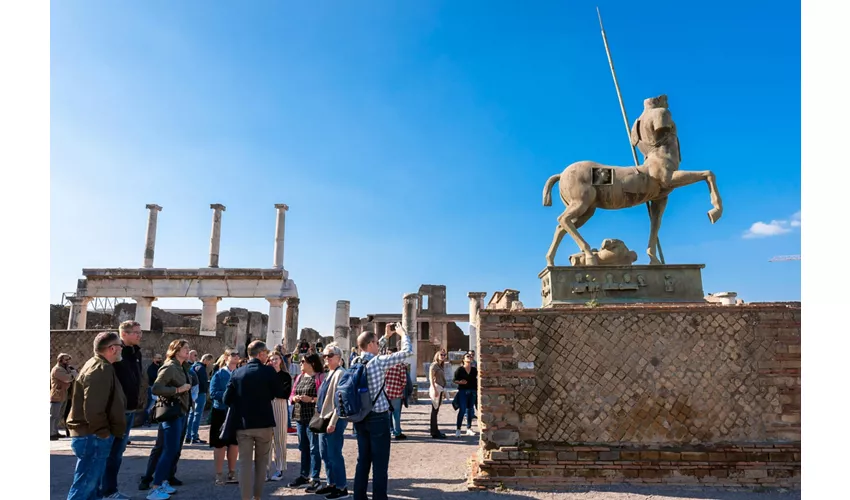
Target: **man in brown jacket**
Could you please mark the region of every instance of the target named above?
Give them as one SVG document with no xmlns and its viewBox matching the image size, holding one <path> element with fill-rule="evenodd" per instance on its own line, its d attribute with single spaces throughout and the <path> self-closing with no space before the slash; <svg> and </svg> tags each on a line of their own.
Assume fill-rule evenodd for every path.
<svg viewBox="0 0 850 500">
<path fill-rule="evenodd" d="M 73 482 L 68 495 L 68 500 L 87 500 L 94 498 L 105 468 L 114 438 L 122 438 L 127 427 L 124 413 L 126 402 L 122 388 L 111 364 L 120 360 L 122 343 L 116 332 L 100 332 L 93 342 L 94 356 L 87 361 L 80 370 L 74 388 L 67 425 L 71 435 L 71 447 L 77 459 Z"/>
<path fill-rule="evenodd" d="M 71 357 L 68 353 L 60 353 L 57 358 L 57 364 L 51 369 L 50 400 L 50 440 L 57 440 L 61 437 L 58 431 L 58 424 L 63 412 L 63 408 L 67 400 L 68 390 L 77 373 L 70 365 Z"/>
</svg>

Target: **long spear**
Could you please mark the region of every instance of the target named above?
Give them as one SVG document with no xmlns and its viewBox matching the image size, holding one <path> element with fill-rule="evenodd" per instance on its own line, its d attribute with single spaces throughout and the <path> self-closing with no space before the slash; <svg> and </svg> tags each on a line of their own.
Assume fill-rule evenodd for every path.
<svg viewBox="0 0 850 500">
<path fill-rule="evenodd" d="M 598 6 L 596 9 L 600 25 L 601 33 L 613 79 L 625 125 L 626 130 L 636 169 L 640 165 L 635 146 L 631 144 L 631 133 L 626 111 L 620 89 L 607 39 L 603 24 Z M 656 242 L 660 260 L 664 265 L 665 261 L 661 246 L 660 239 L 656 237 Z M 651 214 L 650 203 L 646 201 L 646 206 L 651 220 Z"/>
</svg>

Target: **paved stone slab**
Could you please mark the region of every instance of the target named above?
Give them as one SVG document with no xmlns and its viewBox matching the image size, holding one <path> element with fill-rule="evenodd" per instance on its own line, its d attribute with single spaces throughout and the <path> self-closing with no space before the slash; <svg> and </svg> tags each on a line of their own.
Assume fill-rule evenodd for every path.
<svg viewBox="0 0 850 500">
<path fill-rule="evenodd" d="M 505 500 L 536 499 L 595 500 L 604 499 L 627 500 L 675 500 L 703 499 L 744 500 L 795 500 L 800 498 L 799 492 L 779 493 L 758 493 L 743 491 L 667 488 L 638 488 L 572 489 L 567 493 L 506 491 L 502 492 L 470 492 L 467 488 L 467 460 L 476 452 L 478 437 L 455 438 L 453 433 L 456 414 L 447 404 L 440 411 L 440 427 L 450 437 L 445 440 L 432 440 L 428 435 L 429 407 L 426 401 L 402 410 L 402 426 L 408 440 L 392 442 L 389 488 L 391 500 L 475 499 L 479 500 L 498 499 Z M 178 477 L 185 483 L 172 498 L 176 500 L 234 500 L 240 498 L 238 485 L 214 486 L 212 451 L 206 444 L 185 446 L 178 468 Z M 143 499 L 145 494 L 137 489 L 139 479 L 144 472 L 150 450 L 155 439 L 155 428 L 135 428 L 131 434 L 132 444 L 127 448 L 119 477 L 119 490 L 135 499 Z M 51 442 L 50 499 L 65 500 L 72 479 L 76 459 L 70 449 L 70 439 Z M 287 468 L 284 481 L 266 484 L 263 498 L 286 498 L 319 500 L 323 497 L 285 487 L 294 478 L 300 466 L 296 435 L 289 435 Z M 347 430 L 344 449 L 349 486 L 353 484 L 356 461 L 356 441 Z M 208 439 L 208 426 L 202 426 L 201 439 Z M 472 428 L 478 429 L 475 421 Z"/>
</svg>

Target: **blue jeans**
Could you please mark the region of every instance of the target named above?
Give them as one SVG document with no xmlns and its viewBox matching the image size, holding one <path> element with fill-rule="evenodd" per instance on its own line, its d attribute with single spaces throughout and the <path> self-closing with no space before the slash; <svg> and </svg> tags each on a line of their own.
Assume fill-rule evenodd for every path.
<svg viewBox="0 0 850 500">
<path fill-rule="evenodd" d="M 181 439 L 185 423 L 184 418 L 178 418 L 170 422 L 161 422 L 159 426 L 163 433 L 162 451 L 155 469 L 152 483 L 156 485 L 160 485 L 172 475 L 173 466 L 177 458 L 182 446 Z"/>
<path fill-rule="evenodd" d="M 390 400 L 391 408 L 392 411 L 390 423 L 390 429 L 393 433 L 394 437 L 402 434 L 400 419 L 402 404 L 401 398 L 400 398 Z"/>
<path fill-rule="evenodd" d="M 344 440 L 344 433 L 348 423 L 346 420 L 339 419 L 333 433 L 325 433 L 319 435 L 320 454 L 325 465 L 328 484 L 341 489 L 345 488 L 347 484 L 347 480 L 345 468 L 345 464 L 342 452 Z"/>
<path fill-rule="evenodd" d="M 77 460 L 72 483 L 68 495 L 67 500 L 94 500 L 100 497 L 97 492 L 114 439 L 111 435 L 106 438 L 101 438 L 94 435 L 89 435 L 84 437 L 71 437 L 71 446 Z"/>
<path fill-rule="evenodd" d="M 296 422 L 296 426 L 298 435 L 298 440 L 301 459 L 300 462 L 300 476 L 306 478 L 318 481 L 320 476 L 321 464 L 318 435 L 309 429 L 308 422 Z"/>
<path fill-rule="evenodd" d="M 194 440 L 199 440 L 199 429 L 206 402 L 207 394 L 199 394 L 194 403 L 194 411 L 189 411 L 187 438 Z"/>
<path fill-rule="evenodd" d="M 376 413 L 372 412 L 361 421 L 353 424 L 357 433 L 358 455 L 354 481 L 353 496 L 354 500 L 367 500 L 366 495 L 370 469 L 373 477 L 372 500 L 387 500 L 388 476 L 388 469 L 391 443 L 390 442 L 389 424 L 390 418 L 389 412 Z"/>
<path fill-rule="evenodd" d="M 126 430 L 123 437 L 114 439 L 111 446 L 111 450 L 107 460 L 105 470 L 100 483 L 100 495 L 104 497 L 108 496 L 118 491 L 117 484 L 117 477 L 123 460 L 123 456 L 130 436 L 130 431 L 133 424 L 135 411 L 131 412 L 125 412 L 126 426 Z"/>
<path fill-rule="evenodd" d="M 464 415 L 467 417 L 467 428 L 471 429 L 472 425 L 473 407 L 473 398 L 477 392 L 466 389 L 458 389 L 457 396 L 459 403 L 459 408 L 456 425 L 458 431 L 461 427 Z"/>
</svg>

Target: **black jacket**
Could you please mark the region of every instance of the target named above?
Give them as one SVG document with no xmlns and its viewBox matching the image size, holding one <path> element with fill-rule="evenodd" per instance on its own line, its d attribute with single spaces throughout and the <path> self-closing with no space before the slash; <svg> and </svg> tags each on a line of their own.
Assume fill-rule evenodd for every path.
<svg viewBox="0 0 850 500">
<path fill-rule="evenodd" d="M 192 369 L 198 378 L 199 394 L 209 394 L 209 383 L 206 366 L 202 362 L 198 361 L 192 365 Z"/>
<path fill-rule="evenodd" d="M 162 362 L 158 365 L 152 362 L 151 362 L 147 368 L 147 372 L 148 386 L 151 387 L 156 379 L 158 370 L 162 366 Z"/>
<path fill-rule="evenodd" d="M 261 364 L 258 359 L 251 359 L 246 365 L 238 369 L 233 373 L 223 396 L 223 401 L 234 414 L 236 430 L 275 427 L 276 423 L 271 402 L 275 398 L 288 398 L 289 396 L 279 375 L 272 367 Z"/>
<path fill-rule="evenodd" d="M 140 391 L 141 393 L 142 355 L 141 350 L 139 346 L 130 346 L 124 345 L 122 349 L 122 360 L 112 364 L 116 374 L 121 384 L 126 400 L 126 410 L 136 410 L 139 405 Z"/>
</svg>

